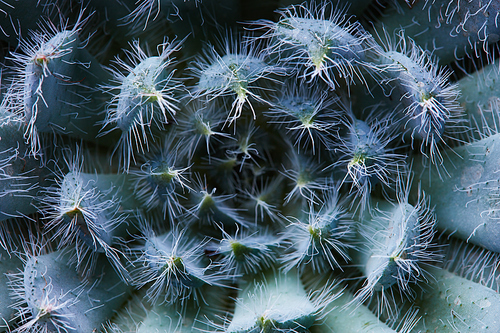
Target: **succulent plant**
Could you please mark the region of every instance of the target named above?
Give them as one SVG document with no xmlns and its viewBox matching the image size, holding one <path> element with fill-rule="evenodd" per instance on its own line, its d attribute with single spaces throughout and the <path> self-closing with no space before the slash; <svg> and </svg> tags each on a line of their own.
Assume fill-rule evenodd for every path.
<svg viewBox="0 0 500 333">
<path fill-rule="evenodd" d="M 498 2 L 449 0 L 424 1 L 312 0 L 308 1 L 120 0 L 0 0 L 1 83 L 0 91 L 0 332 L 28 333 L 232 332 L 237 333 L 306 332 L 499 332 L 500 286 L 500 182 L 497 156 L 500 122 Z"/>
</svg>

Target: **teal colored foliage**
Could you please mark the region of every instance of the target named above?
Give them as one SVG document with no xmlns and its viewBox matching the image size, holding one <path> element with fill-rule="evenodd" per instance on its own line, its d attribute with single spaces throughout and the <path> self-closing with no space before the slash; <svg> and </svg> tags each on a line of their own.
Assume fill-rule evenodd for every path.
<svg viewBox="0 0 500 333">
<path fill-rule="evenodd" d="M 370 332 L 375 333 L 500 332 L 500 131 L 499 0 L 352 0 L 0 0 L 0 333 L 167 333 L 174 332 L 281 333 Z"/>
</svg>

